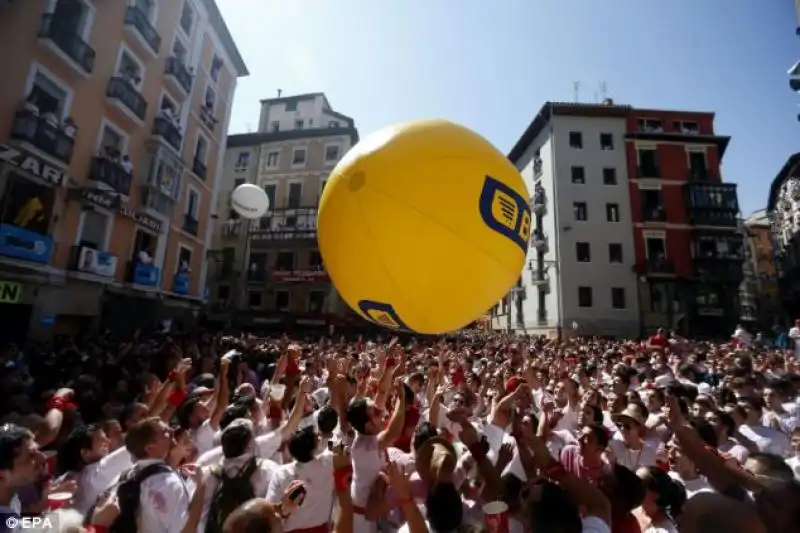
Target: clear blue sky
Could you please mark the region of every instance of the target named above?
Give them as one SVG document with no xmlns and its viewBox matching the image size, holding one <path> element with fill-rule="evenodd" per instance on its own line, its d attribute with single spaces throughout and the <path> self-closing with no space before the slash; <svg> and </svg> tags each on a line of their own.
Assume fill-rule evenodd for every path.
<svg viewBox="0 0 800 533">
<path fill-rule="evenodd" d="M 791 153 L 800 149 L 799 97 L 790 92 L 786 72 L 800 56 L 800 40 L 794 33 L 796 23 L 791 0 L 217 0 L 252 74 L 239 82 L 230 130 L 233 134 L 257 128 L 259 99 L 275 96 L 279 87 L 284 95 L 324 91 L 335 109 L 354 118 L 362 136 L 394 122 L 423 117 L 444 117 L 475 129 L 507 153 L 545 100 L 573 100 L 573 81 L 582 81 L 581 100 L 591 102 L 601 81 L 607 82 L 608 94 L 618 102 L 642 107 L 716 111 L 716 131 L 733 136 L 723 166 L 723 179 L 738 183 L 740 204 L 745 215 L 765 205 L 770 182 Z"/>
</svg>

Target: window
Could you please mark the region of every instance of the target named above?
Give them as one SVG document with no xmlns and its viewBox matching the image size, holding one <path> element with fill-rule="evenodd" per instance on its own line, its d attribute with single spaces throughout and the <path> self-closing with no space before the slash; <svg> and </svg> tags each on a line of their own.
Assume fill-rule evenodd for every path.
<svg viewBox="0 0 800 533">
<path fill-rule="evenodd" d="M 288 228 L 292 228 L 296 226 L 297 224 L 297 217 L 295 216 L 286 216 L 284 220 L 284 226 Z"/>
<path fill-rule="evenodd" d="M 194 19 L 194 12 L 188 1 L 184 1 L 182 12 L 180 20 L 180 26 L 181 28 L 187 36 L 191 35 Z"/>
<path fill-rule="evenodd" d="M 214 90 L 211 86 L 207 86 L 205 93 L 205 106 L 209 111 L 213 111 L 215 106 L 216 100 L 216 94 Z"/>
<path fill-rule="evenodd" d="M 708 172 L 705 152 L 691 151 L 689 154 L 689 166 L 692 180 L 693 179 L 703 180 L 708 178 Z"/>
<path fill-rule="evenodd" d="M 265 272 L 267 267 L 267 255 L 268 254 L 264 253 L 255 252 L 250 254 L 249 261 L 249 271 L 252 273 L 258 273 Z"/>
<path fill-rule="evenodd" d="M 620 220 L 619 205 L 615 203 L 606 203 L 606 211 L 607 221 L 612 222 L 619 222 Z"/>
<path fill-rule="evenodd" d="M 588 219 L 587 204 L 584 202 L 573 202 L 573 210 L 574 220 L 579 221 L 585 221 Z"/>
<path fill-rule="evenodd" d="M 201 163 L 205 163 L 207 155 L 208 149 L 208 144 L 204 137 L 198 135 L 197 139 L 195 152 L 194 159 Z"/>
<path fill-rule="evenodd" d="M 614 148 L 613 134 L 609 133 L 600 133 L 600 144 L 601 150 L 613 150 Z"/>
<path fill-rule="evenodd" d="M 583 144 L 582 133 L 580 132 L 571 131 L 569 134 L 569 144 L 571 148 L 576 149 L 583 149 Z"/>
<path fill-rule="evenodd" d="M 302 196 L 302 183 L 291 183 L 289 187 L 287 203 L 287 207 L 290 209 L 295 209 L 300 207 Z"/>
<path fill-rule="evenodd" d="M 658 177 L 660 173 L 659 169 L 657 153 L 656 149 L 648 148 L 639 148 L 637 151 L 639 166 L 639 173 L 640 177 Z"/>
<path fill-rule="evenodd" d="M 249 165 L 251 153 L 249 152 L 242 152 L 238 154 L 238 156 L 235 168 L 236 171 L 241 171 L 246 170 Z"/>
<path fill-rule="evenodd" d="M 571 169 L 571 179 L 573 184 L 585 184 L 585 171 L 584 167 L 577 166 L 573 166 Z"/>
<path fill-rule="evenodd" d="M 226 286 L 218 286 L 217 289 L 217 299 L 223 301 L 228 301 L 230 297 L 230 287 Z"/>
<path fill-rule="evenodd" d="M 617 176 L 615 168 L 603 168 L 603 185 L 617 185 Z"/>
<path fill-rule="evenodd" d="M 617 309 L 626 309 L 625 294 L 625 289 L 621 287 L 612 287 L 611 292 L 612 308 Z"/>
<path fill-rule="evenodd" d="M 266 163 L 266 168 L 277 168 L 279 165 L 279 161 L 280 151 L 272 151 L 267 154 Z"/>
<path fill-rule="evenodd" d="M 623 251 L 621 243 L 609 243 L 609 263 L 623 263 Z"/>
<path fill-rule="evenodd" d="M 272 183 L 264 184 L 263 188 L 269 200 L 270 209 L 274 209 L 275 204 L 276 188 L 276 184 Z"/>
<path fill-rule="evenodd" d="M 123 49 L 119 59 L 117 75 L 127 81 L 137 89 L 141 86 L 143 80 L 144 72 L 143 66 L 141 64 L 127 49 Z"/>
<path fill-rule="evenodd" d="M 200 198 L 198 193 L 194 190 L 190 188 L 187 188 L 187 194 L 186 209 L 185 214 L 194 220 L 198 220 L 198 214 L 199 202 Z"/>
<path fill-rule="evenodd" d="M 301 166 L 305 165 L 306 161 L 306 150 L 303 148 L 297 148 L 293 150 L 292 166 Z"/>
<path fill-rule="evenodd" d="M 176 271 L 179 271 L 179 269 L 184 269 L 184 272 L 191 267 L 192 259 L 192 251 L 188 248 L 179 245 L 178 261 L 176 267 Z"/>
<path fill-rule="evenodd" d="M 105 214 L 90 209 L 82 212 L 82 217 L 81 232 L 78 246 L 92 248 L 98 250 L 104 250 L 106 235 L 109 219 Z"/>
<path fill-rule="evenodd" d="M 213 56 L 210 72 L 210 76 L 215 82 L 219 80 L 219 75 L 223 66 L 223 62 L 221 58 L 215 55 Z"/>
<path fill-rule="evenodd" d="M 272 132 L 276 132 L 280 131 L 280 122 L 278 121 L 272 121 L 270 124 L 270 129 Z"/>
<path fill-rule="evenodd" d="M 155 0 L 135 0 L 134 3 L 147 17 L 149 21 L 153 22 L 155 15 Z"/>
<path fill-rule="evenodd" d="M 590 262 L 591 258 L 590 243 L 584 242 L 576 242 L 576 256 L 578 262 Z"/>
<path fill-rule="evenodd" d="M 51 112 L 59 118 L 65 118 L 67 111 L 66 107 L 67 97 L 67 92 L 63 89 L 55 82 L 38 70 L 35 75 L 33 84 L 28 98 L 37 106 L 41 117 Z"/>
<path fill-rule="evenodd" d="M 105 154 L 124 154 L 124 139 L 121 133 L 115 129 L 104 124 L 102 130 L 100 145 L 101 152 Z"/>
<path fill-rule="evenodd" d="M 339 123 L 336 121 L 329 121 L 329 125 L 328 123 L 329 128 L 337 128 L 339 127 Z"/>
<path fill-rule="evenodd" d="M 61 1 L 55 2 L 53 13 L 53 20 L 58 22 L 60 28 L 68 29 L 87 40 L 88 29 L 87 26 L 89 15 L 89 10 L 86 4 L 80 1 L 67 2 Z"/>
<path fill-rule="evenodd" d="M 578 306 L 584 308 L 591 308 L 593 304 L 592 300 L 593 300 L 592 288 L 585 286 L 578 286 Z"/>
<path fill-rule="evenodd" d="M 325 147 L 325 162 L 334 162 L 339 159 L 340 147 L 337 145 L 334 145 Z"/>
<path fill-rule="evenodd" d="M 285 111 L 290 112 L 298 111 L 297 110 L 297 100 L 290 100 L 285 103 Z"/>
<path fill-rule="evenodd" d="M 295 121 L 295 129 L 296 129 L 300 130 L 304 128 L 304 120 L 300 119 L 296 120 Z"/>
<path fill-rule="evenodd" d="M 285 312 L 289 310 L 290 306 L 290 295 L 289 291 L 283 290 L 275 291 L 275 309 L 280 312 Z"/>
<path fill-rule="evenodd" d="M 163 111 L 168 111 L 173 116 L 178 117 L 178 111 L 177 104 L 170 98 L 166 94 L 162 94 L 160 109 L 163 113 Z"/>
<path fill-rule="evenodd" d="M 263 292 L 261 291 L 252 290 L 248 292 L 248 306 L 257 308 L 262 306 L 263 298 Z"/>
<path fill-rule="evenodd" d="M 308 311 L 312 313 L 320 313 L 324 310 L 325 296 L 325 291 L 311 291 L 309 294 Z"/>
<path fill-rule="evenodd" d="M 288 251 L 283 251 L 278 253 L 275 266 L 276 270 L 281 271 L 290 271 L 294 270 L 295 264 L 295 257 L 294 252 Z"/>
</svg>

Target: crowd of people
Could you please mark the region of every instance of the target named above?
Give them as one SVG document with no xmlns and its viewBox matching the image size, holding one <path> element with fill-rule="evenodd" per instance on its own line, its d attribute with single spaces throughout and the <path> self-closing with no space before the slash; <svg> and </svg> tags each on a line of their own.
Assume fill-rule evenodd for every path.
<svg viewBox="0 0 800 533">
<path fill-rule="evenodd" d="M 800 363 L 793 349 L 749 343 L 692 341 L 661 330 L 645 341 L 587 338 L 553 339 L 474 331 L 436 338 L 388 337 L 368 339 L 261 337 L 251 335 L 135 333 L 131 338 L 58 339 L 49 345 L 7 346 L 0 354 L 0 530 L 13 531 L 24 523 L 41 531 L 104 533 L 326 533 L 443 533 L 487 530 L 491 533 L 800 532 Z"/>
</svg>

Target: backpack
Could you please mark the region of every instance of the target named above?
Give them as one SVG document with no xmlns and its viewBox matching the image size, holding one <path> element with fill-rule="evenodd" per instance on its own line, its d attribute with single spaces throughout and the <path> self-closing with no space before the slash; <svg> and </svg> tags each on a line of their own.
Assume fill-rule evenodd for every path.
<svg viewBox="0 0 800 533">
<path fill-rule="evenodd" d="M 108 492 L 116 491 L 120 512 L 108 529 L 108 533 L 138 533 L 138 513 L 140 506 L 141 486 L 144 481 L 152 476 L 173 471 L 166 463 L 154 463 L 141 468 L 132 468 L 122 474 L 117 484 L 99 496 L 98 503 Z M 97 501 L 85 515 L 86 525 L 90 521 L 96 507 Z"/>
<path fill-rule="evenodd" d="M 225 521 L 228 517 L 237 507 L 255 497 L 255 492 L 250 479 L 262 462 L 254 457 L 247 461 L 235 475 L 231 476 L 226 475 L 220 464 L 210 471 L 217 480 L 217 486 L 209 507 L 206 523 L 205 533 L 222 533 Z"/>
</svg>

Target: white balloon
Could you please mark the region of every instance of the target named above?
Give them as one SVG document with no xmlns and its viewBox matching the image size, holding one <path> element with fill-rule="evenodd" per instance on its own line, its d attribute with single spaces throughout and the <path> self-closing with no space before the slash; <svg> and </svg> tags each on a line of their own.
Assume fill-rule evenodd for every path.
<svg viewBox="0 0 800 533">
<path fill-rule="evenodd" d="M 263 217 L 269 209 L 269 199 L 265 191 L 257 185 L 249 183 L 245 183 L 237 187 L 233 192 L 231 196 L 231 203 L 234 210 L 242 216 L 249 219 L 255 219 Z"/>
</svg>

